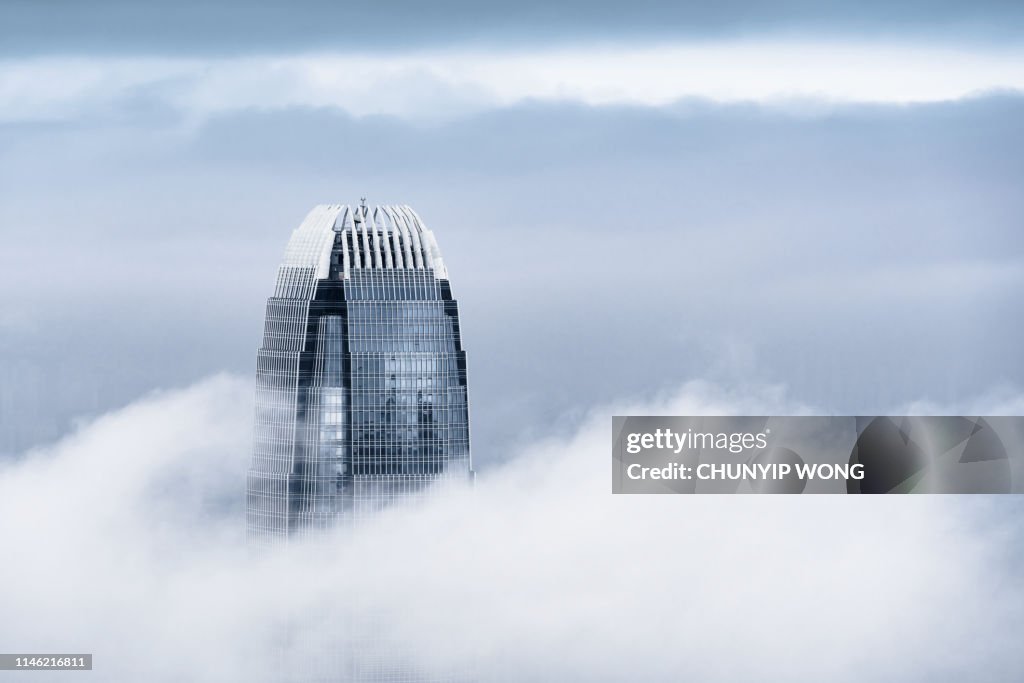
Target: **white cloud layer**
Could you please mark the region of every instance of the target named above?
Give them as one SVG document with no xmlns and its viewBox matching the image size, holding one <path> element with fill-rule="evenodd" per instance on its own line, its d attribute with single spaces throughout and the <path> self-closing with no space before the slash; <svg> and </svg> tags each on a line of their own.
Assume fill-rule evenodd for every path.
<svg viewBox="0 0 1024 683">
<path fill-rule="evenodd" d="M 428 667 L 472 659 L 484 680 L 775 680 L 796 681 L 933 680 L 941 673 L 1011 680 L 1023 670 L 1016 650 L 1022 590 L 1003 552 L 1013 526 L 1000 523 L 994 501 L 911 497 L 877 499 L 611 496 L 608 455 L 611 409 L 596 411 L 569 437 L 535 443 L 503 468 L 482 472 L 477 488 L 413 509 L 397 509 L 351 534 L 261 559 L 250 556 L 242 543 L 244 471 L 248 460 L 252 391 L 248 383 L 222 375 L 182 391 L 157 394 L 87 425 L 57 444 L 32 452 L 0 468 L 0 540 L 6 550 L 0 569 L 3 611 L 0 640 L 6 652 L 93 651 L 97 669 L 83 681 L 269 680 L 275 640 L 286 632 L 309 634 L 347 620 L 319 621 L 324 614 L 375 615 L 383 637 L 417 644 L 413 655 Z M 651 402 L 616 406 L 614 412 L 693 414 L 806 412 L 775 388 L 730 392 L 702 382 Z"/>
<path fill-rule="evenodd" d="M 661 106 L 689 96 L 717 101 L 801 102 L 814 101 L 898 103 L 945 101 L 993 90 L 1024 90 L 1024 54 L 1019 50 L 992 48 L 985 50 L 877 43 L 742 42 L 586 47 L 517 51 L 439 50 L 388 55 L 323 54 L 207 59 L 173 58 L 86 58 L 52 57 L 0 61 L 0 121 L 65 119 L 124 104 L 124 98 L 153 96 L 198 118 L 241 108 L 335 107 L 357 116 L 384 114 L 416 119 L 445 117 L 532 100 L 567 100 L 593 105 L 623 104 Z"/>
</svg>

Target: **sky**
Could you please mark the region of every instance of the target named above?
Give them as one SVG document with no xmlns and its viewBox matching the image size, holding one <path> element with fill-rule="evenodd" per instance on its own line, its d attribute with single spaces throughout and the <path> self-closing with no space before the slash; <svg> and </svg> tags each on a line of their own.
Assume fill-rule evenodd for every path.
<svg viewBox="0 0 1024 683">
<path fill-rule="evenodd" d="M 595 402 L 647 395 L 693 379 L 779 383 L 831 413 L 882 413 L 913 402 L 945 404 L 1015 395 L 1024 381 L 1018 301 L 1024 282 L 1024 251 L 1020 238 L 1024 65 L 1018 34 L 1024 14 L 1016 3 L 646 3 L 572 3 L 347 5 L 343 3 L 248 4 L 9 2 L 0 6 L 0 293 L 0 452 L 11 456 L 155 389 L 185 386 L 220 370 L 251 376 L 266 298 L 288 235 L 314 204 L 346 202 L 411 203 L 439 237 L 462 309 L 474 407 L 473 439 L 478 462 L 502 461 L 516 443 L 568 426 Z"/>
<path fill-rule="evenodd" d="M 866 505 L 829 497 L 766 502 L 735 498 L 611 497 L 607 473 L 609 416 L 622 413 L 1020 414 L 1024 406 L 1024 238 L 1024 5 L 1016 2 L 636 2 L 154 3 L 7 0 L 0 4 L 0 515 L 3 547 L 34 549 L 0 564 L 0 650 L 50 650 L 55 633 L 65 648 L 97 652 L 97 680 L 154 680 L 153 658 L 167 662 L 166 680 L 217 678 L 259 680 L 283 628 L 334 631 L 308 616 L 336 609 L 360 619 L 369 613 L 425 667 L 473 658 L 492 680 L 677 680 L 681 667 L 701 680 L 892 680 L 1020 680 L 1020 504 L 1011 498 L 901 498 Z M 244 474 L 251 444 L 253 378 L 266 301 L 289 234 L 316 203 L 355 203 L 364 195 L 370 204 L 411 204 L 436 235 L 450 272 L 468 358 L 476 491 L 393 512 L 355 533 L 255 562 L 242 544 Z M 364 587 L 358 600 L 338 589 L 338 576 Z"/>
<path fill-rule="evenodd" d="M 877 413 L 914 401 L 951 402 L 1019 389 L 1023 381 L 1019 300 L 1024 278 L 1021 242 L 1022 100 L 1011 92 L 916 103 L 714 101 L 692 95 L 662 106 L 533 98 L 506 105 L 470 103 L 463 112 L 415 118 L 411 104 L 393 103 L 405 113 L 364 115 L 327 105 L 205 107 L 176 104 L 182 83 L 158 78 L 129 88 L 107 86 L 38 117 L 0 124 L 0 225 L 4 226 L 0 352 L 0 451 L 12 453 L 63 434 L 76 420 L 122 405 L 155 388 L 181 386 L 222 370 L 252 375 L 266 298 L 289 234 L 314 204 L 332 202 L 409 203 L 438 235 L 461 306 L 474 409 L 474 443 L 479 461 L 503 459 L 513 441 L 558 425 L 594 401 L 646 394 L 695 378 L 756 380 L 789 385 L 802 397 L 836 413 Z M 446 99 L 424 85 L 423 105 Z M 219 79 L 213 66 L 196 78 Z M 28 98 L 2 98 L 9 108 Z"/>
<path fill-rule="evenodd" d="M 288 235 L 315 203 L 411 203 L 439 237 L 462 308 L 474 406 L 473 439 L 478 462 L 502 461 L 515 443 L 568 426 L 594 402 L 646 395 L 698 378 L 783 384 L 828 412 L 877 413 L 915 402 L 950 403 L 1014 395 L 1024 381 L 1018 301 L 1024 281 L 1021 233 L 1024 54 L 1014 36 L 1023 18 L 1017 4 L 778 3 L 657 4 L 465 4 L 388 7 L 326 3 L 243 5 L 7 2 L 0 9 L 0 218 L 5 247 L 0 256 L 0 453 L 12 455 L 157 388 L 182 387 L 220 370 L 251 376 L 266 298 Z"/>
<path fill-rule="evenodd" d="M 513 3 L 479 3 L 466 0 L 442 0 L 426 5 L 415 0 L 394 0 L 385 4 L 318 0 L 268 1 L 257 5 L 239 0 L 226 0 L 215 5 L 194 0 L 150 4 L 144 8 L 125 0 L 99 0 L 86 6 L 71 0 L 56 0 L 43 4 L 27 0 L 8 0 L 0 11 L 0 44 L 11 54 L 104 52 L 199 54 L 280 53 L 324 49 L 393 52 L 417 46 L 478 44 L 497 47 L 605 40 L 622 42 L 718 40 L 730 36 L 784 35 L 851 36 L 867 39 L 883 36 L 905 40 L 1013 44 L 1024 24 L 1024 9 L 1009 0 L 981 0 L 969 3 L 941 0 L 932 2 L 868 0 L 857 2 L 794 0 L 763 2 L 732 0 L 714 3 L 635 0 L 629 3 L 601 1 L 567 0 L 557 3 L 529 0 Z"/>
</svg>

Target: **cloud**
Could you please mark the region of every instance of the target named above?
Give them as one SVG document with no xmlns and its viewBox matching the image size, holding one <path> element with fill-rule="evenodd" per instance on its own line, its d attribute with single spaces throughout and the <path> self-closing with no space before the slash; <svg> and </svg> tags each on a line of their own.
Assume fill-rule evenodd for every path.
<svg viewBox="0 0 1024 683">
<path fill-rule="evenodd" d="M 663 106 L 684 98 L 702 98 L 718 102 L 798 103 L 805 101 L 906 103 L 947 101 L 991 91 L 1024 89 L 1024 57 L 1019 50 L 929 46 L 876 42 L 772 41 L 750 39 L 715 43 L 573 46 L 528 50 L 483 50 L 478 47 L 385 54 L 325 53 L 237 57 L 81 57 L 53 56 L 6 60 L 0 73 L 0 122 L 46 121 L 130 115 L 138 97 L 155 97 L 190 120 L 204 120 L 216 114 L 247 109 L 330 108 L 356 116 L 388 115 L 415 121 L 447 119 L 530 101 L 581 103 L 587 105 Z"/>
<path fill-rule="evenodd" d="M 659 398 L 609 406 L 587 415 L 570 434 L 534 442 L 506 465 L 481 471 L 477 489 L 390 511 L 365 526 L 278 554 L 253 557 L 242 543 L 244 472 L 248 459 L 252 391 L 249 383 L 221 375 L 180 391 L 158 393 L 86 425 L 55 445 L 27 453 L 0 468 L 1 542 L 12 551 L 0 565 L 5 607 L 0 636 L 6 650 L 94 652 L 97 680 L 268 680 L 281 638 L 345 637 L 348 624 L 373 623 L 382 642 L 392 640 L 423 667 L 442 667 L 471 658 L 481 678 L 496 680 L 678 680 L 682 674 L 702 680 L 931 680 L 969 676 L 1015 681 L 1023 668 L 1014 639 L 1020 624 L 1021 592 L 1007 552 L 1021 531 L 998 500 L 906 497 L 857 501 L 840 498 L 612 497 L 608 479 L 609 413 L 779 413 L 805 410 L 779 389 L 690 383 Z"/>
<path fill-rule="evenodd" d="M 919 415 L 974 415 L 1013 416 L 1024 415 L 1024 394 L 1007 381 L 979 395 L 954 402 L 942 402 L 934 400 L 920 400 L 910 401 L 896 411 L 896 414 Z"/>
<path fill-rule="evenodd" d="M 1018 36 L 1024 17 L 1018 4 L 998 0 L 911 2 L 868 0 L 858 3 L 775 0 L 771 2 L 662 2 L 658 0 L 635 0 L 631 3 L 574 0 L 552 3 L 533 0 L 491 3 L 444 0 L 426 5 L 412 0 L 398 0 L 384 4 L 299 0 L 262 2 L 258 8 L 240 0 L 227 0 L 213 4 L 190 0 L 147 3 L 145 7 L 113 0 L 83 4 L 67 0 L 39 3 L 17 0 L 0 5 L 0 45 L 7 54 L 43 53 L 244 54 L 319 49 L 354 50 L 388 54 L 418 47 L 458 44 L 486 44 L 494 46 L 522 46 L 597 40 L 640 43 L 656 40 L 703 39 L 755 35 L 899 36 L 905 39 L 1009 43 Z"/>
</svg>

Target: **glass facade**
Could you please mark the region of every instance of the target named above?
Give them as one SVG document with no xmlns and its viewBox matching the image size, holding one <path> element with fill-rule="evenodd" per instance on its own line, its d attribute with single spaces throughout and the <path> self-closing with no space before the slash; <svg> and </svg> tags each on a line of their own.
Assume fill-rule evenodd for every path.
<svg viewBox="0 0 1024 683">
<path fill-rule="evenodd" d="M 263 342 L 258 354 L 254 448 L 247 489 L 247 525 L 250 538 L 259 544 L 274 543 L 370 515 L 394 501 L 420 495 L 439 481 L 472 479 L 465 354 L 461 341 L 458 310 L 437 242 L 410 207 L 353 207 L 336 205 L 316 207 L 292 236 L 279 271 L 274 295 L 268 300 Z"/>
</svg>

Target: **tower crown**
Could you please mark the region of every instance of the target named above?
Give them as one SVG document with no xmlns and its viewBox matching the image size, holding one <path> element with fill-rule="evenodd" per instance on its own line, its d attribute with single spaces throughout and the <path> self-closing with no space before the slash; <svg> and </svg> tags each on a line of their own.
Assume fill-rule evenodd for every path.
<svg viewBox="0 0 1024 683">
<path fill-rule="evenodd" d="M 399 269 L 432 270 L 435 279 L 449 279 L 441 251 L 433 234 L 411 207 L 404 205 L 351 206 L 346 204 L 317 205 L 293 233 L 287 247 L 279 276 L 279 288 L 284 275 L 286 280 L 349 279 L 352 269 Z"/>
</svg>

